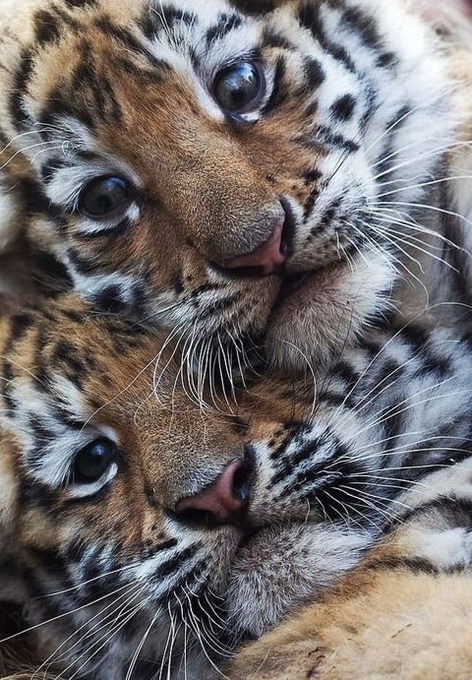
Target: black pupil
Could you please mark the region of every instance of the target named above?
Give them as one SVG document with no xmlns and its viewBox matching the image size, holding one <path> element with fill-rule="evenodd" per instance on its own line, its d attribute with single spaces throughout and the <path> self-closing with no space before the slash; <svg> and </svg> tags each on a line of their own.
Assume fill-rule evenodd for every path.
<svg viewBox="0 0 472 680">
<path fill-rule="evenodd" d="M 257 69 L 252 64 L 244 63 L 227 69 L 221 73 L 217 80 L 215 92 L 218 100 L 222 107 L 226 110 L 234 112 L 243 110 L 257 98 L 260 88 L 260 78 Z"/>
<path fill-rule="evenodd" d="M 75 464 L 74 475 L 75 481 L 86 483 L 98 480 L 107 471 L 113 460 L 115 449 L 113 442 L 104 439 L 93 442 L 82 450 L 77 457 Z"/>
<path fill-rule="evenodd" d="M 91 183 L 85 190 L 82 200 L 82 208 L 85 212 L 94 217 L 103 217 L 115 212 L 121 208 L 125 207 L 129 201 L 129 194 L 126 181 L 117 177 L 107 177 L 98 179 Z"/>
</svg>

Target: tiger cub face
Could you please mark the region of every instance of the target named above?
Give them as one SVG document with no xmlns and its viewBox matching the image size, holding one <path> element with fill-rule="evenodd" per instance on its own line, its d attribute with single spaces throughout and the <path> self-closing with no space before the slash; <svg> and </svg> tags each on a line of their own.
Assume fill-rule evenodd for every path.
<svg viewBox="0 0 472 680">
<path fill-rule="evenodd" d="M 422 489 L 425 474 L 470 456 L 470 343 L 442 332 L 421 336 L 403 330 L 390 342 L 381 335 L 364 348 L 344 354 L 317 395 L 303 382 L 288 390 L 285 381 L 268 381 L 254 386 L 237 416 L 201 410 L 175 380 L 180 366 L 173 366 L 173 352 L 158 335 L 106 315 L 99 316 L 70 295 L 1 321 L 0 481 L 1 601 L 8 599 L 27 605 L 28 622 L 34 629 L 45 663 L 91 678 L 126 677 L 132 670 L 140 679 L 154 678 L 157 669 L 169 669 L 169 677 L 188 677 L 180 666 L 188 661 L 193 678 L 209 677 L 212 668 L 239 640 L 258 636 L 294 608 L 352 568 L 405 504 L 395 500 L 409 484 Z"/>
<path fill-rule="evenodd" d="M 276 359 L 295 346 L 305 347 L 308 327 L 312 344 L 320 351 L 359 329 L 383 309 L 406 249 L 395 236 L 412 203 L 425 201 L 426 181 L 435 177 L 451 139 L 453 110 L 442 57 L 427 30 L 397 2 L 374 0 L 225 1 L 219 0 L 153 2 L 141 0 L 42 1 L 14 9 L 2 43 L 2 133 L 5 143 L 3 192 L 10 202 L 16 187 L 34 218 L 29 237 L 53 249 L 67 267 L 75 289 L 100 309 L 170 328 L 188 356 L 204 364 L 231 347 L 244 359 L 246 347 L 268 329 L 269 353 Z M 382 205 L 382 194 L 394 189 L 397 206 Z"/>
<path fill-rule="evenodd" d="M 13 600 L 25 605 L 28 625 L 34 626 L 43 665 L 93 678 L 125 677 L 127 671 L 142 679 L 155 677 L 156 668 L 172 669 L 171 677 L 184 677 L 180 664 L 188 657 L 192 678 L 210 677 L 212 666 L 243 637 L 259 634 L 321 584 L 325 585 L 355 564 L 372 539 L 367 528 L 351 533 L 338 521 L 318 527 L 319 509 L 309 512 L 313 481 L 307 473 L 305 486 L 289 473 L 294 449 L 302 439 L 325 460 L 341 455 L 341 443 L 322 414 L 315 430 L 296 424 L 292 398 L 283 397 L 284 385 L 275 385 L 255 391 L 255 399 L 237 417 L 202 412 L 177 385 L 172 374 L 172 353 L 157 336 L 104 316 L 98 317 L 74 297 L 63 297 L 53 304 L 45 303 L 1 322 L 2 382 L 0 398 L 0 541 L 2 546 L 0 602 Z M 264 555 L 289 566 L 290 575 L 281 565 L 274 583 L 272 566 L 251 585 L 242 581 L 242 575 L 256 574 L 247 561 L 262 564 Z M 248 604 L 248 589 L 263 588 L 257 613 Z M 300 414 L 311 407 L 311 393 L 300 401 Z"/>
</svg>

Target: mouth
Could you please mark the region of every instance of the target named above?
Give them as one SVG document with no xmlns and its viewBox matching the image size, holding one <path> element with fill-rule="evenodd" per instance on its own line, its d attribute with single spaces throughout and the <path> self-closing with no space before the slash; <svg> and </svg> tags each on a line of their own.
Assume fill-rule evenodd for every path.
<svg viewBox="0 0 472 680">
<path fill-rule="evenodd" d="M 275 308 L 282 303 L 289 297 L 299 292 L 307 284 L 313 280 L 317 275 L 317 271 L 304 271 L 284 277 L 274 306 Z"/>
</svg>

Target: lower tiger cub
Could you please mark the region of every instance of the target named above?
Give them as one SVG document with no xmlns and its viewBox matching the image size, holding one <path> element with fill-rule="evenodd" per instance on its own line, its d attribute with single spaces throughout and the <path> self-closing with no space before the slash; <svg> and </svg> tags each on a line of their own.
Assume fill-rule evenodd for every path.
<svg viewBox="0 0 472 680">
<path fill-rule="evenodd" d="M 364 560 L 380 541 L 394 579 L 403 574 L 400 557 L 406 555 L 406 568 L 447 571 L 468 565 L 469 489 L 472 346 L 470 335 L 411 326 L 372 333 L 369 342 L 344 352 L 321 383 L 264 378 L 248 387 L 235 414 L 201 409 L 176 382 L 180 367 L 163 335 L 113 316 L 98 315 L 72 294 L 28 305 L 20 313 L 0 319 L 0 602 L 21 612 L 24 621 L 19 626 L 35 648 L 36 676 L 45 672 L 89 680 L 170 678 L 200 680 L 216 677 L 228 657 L 244 642 L 261 636 L 291 613 L 318 597 L 345 599 L 329 588 L 354 578 L 350 598 L 379 583 L 386 569 L 366 569 Z M 10 644 L 21 642 L 21 636 L 2 642 L 0 653 L 8 661 Z"/>
</svg>

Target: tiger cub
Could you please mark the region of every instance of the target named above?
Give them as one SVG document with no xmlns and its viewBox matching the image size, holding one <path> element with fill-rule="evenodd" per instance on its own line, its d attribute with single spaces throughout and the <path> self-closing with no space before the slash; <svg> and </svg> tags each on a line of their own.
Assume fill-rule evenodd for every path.
<svg viewBox="0 0 472 680">
<path fill-rule="evenodd" d="M 458 28 L 438 32 L 418 15 L 418 6 L 400 0 L 2 0 L 0 56 L 0 136 L 4 146 L 1 156 L 0 245 L 7 259 L 27 249 L 46 252 L 58 260 L 64 286 L 71 286 L 98 309 L 167 329 L 191 371 L 227 373 L 232 363 L 244 370 L 254 359 L 251 349 L 263 345 L 273 363 L 297 369 L 309 360 L 319 362 L 352 341 L 399 303 L 404 315 L 416 314 L 429 304 L 469 302 L 467 281 L 469 266 L 467 229 L 470 223 L 471 49 Z M 16 267 L 2 287 L 14 290 Z"/>
<path fill-rule="evenodd" d="M 204 412 L 176 382 L 181 368 L 166 334 L 112 315 L 98 315 L 74 295 L 65 295 L 26 306 L 22 312 L 0 320 L 0 602 L 22 612 L 26 634 L 35 650 L 37 676 L 49 672 L 88 680 L 173 678 L 200 680 L 215 677 L 227 658 L 243 642 L 258 637 L 308 601 L 321 595 L 357 566 L 385 535 L 408 525 L 417 542 L 414 559 L 433 560 L 434 568 L 446 571 L 458 561 L 468 565 L 467 508 L 457 501 L 439 507 L 430 532 L 429 515 L 441 493 L 437 475 L 453 476 L 470 463 L 472 347 L 469 336 L 438 329 L 428 332 L 416 326 L 375 333 L 355 350 L 347 348 L 321 384 L 263 378 L 240 398 L 241 406 L 231 418 L 215 411 Z M 8 660 L 9 645 L 23 638 L 2 641 L 2 655 Z M 443 523 L 447 536 L 435 538 Z M 443 563 L 433 553 L 440 545 Z M 458 483 L 453 492 L 464 495 Z"/>
</svg>

